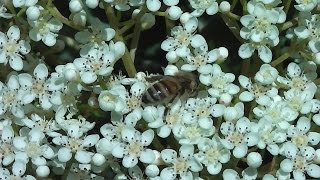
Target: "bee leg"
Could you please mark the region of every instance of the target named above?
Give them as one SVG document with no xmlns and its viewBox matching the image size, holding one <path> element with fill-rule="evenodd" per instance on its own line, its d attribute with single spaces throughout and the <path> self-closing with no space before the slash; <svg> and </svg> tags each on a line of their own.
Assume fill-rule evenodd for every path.
<svg viewBox="0 0 320 180">
<path fill-rule="evenodd" d="M 174 96 L 176 97 L 172 97 L 168 102 L 167 104 L 166 102 L 166 106 L 167 108 L 172 106 L 173 105 L 177 103 L 177 101 L 178 101 L 182 98 L 179 96 Z"/>
</svg>

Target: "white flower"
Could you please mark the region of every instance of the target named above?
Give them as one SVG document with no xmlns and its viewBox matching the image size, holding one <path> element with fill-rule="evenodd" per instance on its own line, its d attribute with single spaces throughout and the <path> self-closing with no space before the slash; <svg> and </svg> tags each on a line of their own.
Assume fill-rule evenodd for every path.
<svg viewBox="0 0 320 180">
<path fill-rule="evenodd" d="M 247 89 L 247 91 L 242 92 L 239 97 L 240 100 L 246 102 L 252 101 L 254 98 L 258 104 L 263 105 L 270 103 L 270 98 L 275 96 L 278 94 L 278 90 L 275 88 L 271 86 L 266 86 L 261 83 L 257 82 L 256 83 L 252 83 L 250 79 L 242 75 L 240 75 L 238 79 L 240 84 L 243 88 Z"/>
<path fill-rule="evenodd" d="M 297 5 L 294 5 L 295 8 L 300 11 L 305 12 L 309 12 L 311 11 L 317 6 L 318 2 L 317 0 L 311 0 L 307 1 L 301 0 L 295 0 L 297 3 Z"/>
<path fill-rule="evenodd" d="M 203 36 L 194 33 L 196 30 L 198 26 L 198 20 L 195 18 L 191 18 L 185 23 L 183 23 L 183 26 L 175 26 L 175 27 L 171 29 L 171 37 L 162 42 L 161 47 L 164 50 L 169 52 L 167 53 L 175 53 L 177 56 L 182 57 L 186 57 L 189 53 L 190 52 L 189 45 L 190 45 L 195 48 L 199 47 L 205 44 L 206 42 Z M 175 61 L 171 61 L 169 62 L 173 62 Z"/>
<path fill-rule="evenodd" d="M 283 130 L 287 130 L 287 129 L 290 125 L 290 123 L 298 117 L 299 113 L 290 107 L 290 106 L 283 98 L 278 95 L 274 96 L 270 102 L 264 106 L 260 105 L 254 108 L 253 111 L 256 116 L 262 119 L 264 119 L 270 122 L 274 125 Z"/>
<path fill-rule="evenodd" d="M 104 180 L 104 178 L 93 173 L 94 169 L 91 164 L 83 164 L 73 163 L 71 167 L 69 172 L 68 173 L 68 177 L 67 175 L 66 179 L 91 179 L 100 180 Z"/>
<path fill-rule="evenodd" d="M 172 130 L 173 129 L 182 123 L 183 116 L 182 111 L 181 105 L 181 101 L 178 100 L 176 103 L 171 104 L 170 109 L 168 106 L 167 110 L 164 106 L 160 105 L 156 107 L 152 106 L 148 106 L 144 108 L 142 116 L 144 120 L 148 122 L 148 126 L 151 128 L 157 128 L 157 132 L 158 136 L 162 138 L 166 138 L 171 134 Z M 166 113 L 165 114 L 165 109 L 168 112 Z"/>
<path fill-rule="evenodd" d="M 56 72 L 51 73 L 51 78 L 49 79 L 53 79 L 50 81 L 59 81 L 54 83 L 56 85 L 66 83 L 61 79 L 65 78 L 65 80 L 73 82 L 77 82 L 80 78 L 80 73 L 76 66 L 72 63 L 66 63 L 68 64 L 60 65 L 56 66 L 55 68 Z M 54 90 L 61 89 L 62 89 L 62 87 L 58 88 Z M 58 83 L 59 82 L 61 83 Z"/>
<path fill-rule="evenodd" d="M 250 180 L 248 179 L 253 180 L 255 180 L 257 178 L 258 174 L 258 172 L 256 168 L 249 167 L 245 169 L 241 172 L 242 177 L 241 179 L 239 175 L 236 170 L 230 169 L 225 169 L 223 173 L 223 179 L 226 180 L 230 179 L 234 180 L 243 179 Z"/>
<path fill-rule="evenodd" d="M 194 147 L 191 145 L 182 145 L 179 150 L 179 158 L 176 151 L 172 149 L 166 149 L 161 151 L 161 157 L 162 159 L 165 163 L 170 165 L 170 166 L 163 169 L 160 174 L 161 179 L 174 180 L 178 176 L 182 179 L 193 179 L 193 175 L 192 172 L 197 172 L 201 171 L 203 167 L 202 166 L 193 156 L 194 152 Z"/>
<path fill-rule="evenodd" d="M 291 90 L 293 90 L 301 92 L 305 90 L 306 89 L 315 89 L 316 87 L 316 85 L 311 81 L 315 79 L 308 79 L 307 77 L 299 66 L 298 64 L 291 62 L 287 67 L 287 78 L 279 76 L 277 79 L 277 81 L 287 86 Z"/>
<path fill-rule="evenodd" d="M 16 26 L 11 26 L 8 30 L 6 35 L 2 32 L 0 32 L 0 63 L 7 64 L 9 60 L 9 63 L 10 67 L 15 70 L 18 71 L 22 70 L 23 66 L 23 55 L 25 55 L 29 53 L 31 49 L 30 44 L 24 40 L 19 40 L 20 38 L 20 31 L 18 27 Z"/>
<path fill-rule="evenodd" d="M 121 132 L 122 142 L 116 145 L 112 150 L 112 155 L 118 158 L 123 158 L 122 161 L 122 165 L 127 168 L 129 168 L 135 166 L 138 162 L 138 158 L 141 162 L 145 163 L 150 164 L 155 160 L 155 156 L 154 152 L 150 149 L 146 148 L 146 146 L 149 146 L 153 140 L 154 136 L 154 134 L 153 130 L 148 130 L 142 133 L 136 130 L 132 127 L 127 127 L 123 128 Z"/>
<path fill-rule="evenodd" d="M 309 131 L 311 127 L 311 120 L 306 117 L 303 116 L 299 118 L 296 124 L 297 125 L 291 125 L 288 130 L 287 135 L 291 138 L 291 142 L 295 144 L 299 149 L 302 149 L 308 146 L 309 145 L 316 145 L 319 143 L 320 139 L 320 133 L 314 132 L 309 132 Z"/>
<path fill-rule="evenodd" d="M 210 69 L 208 74 L 201 73 L 199 77 L 200 82 L 209 87 L 208 91 L 210 95 L 216 98 L 220 98 L 224 93 L 228 94 L 232 96 L 236 94 L 240 91 L 240 88 L 236 85 L 232 83 L 235 79 L 235 75 L 231 73 L 225 73 L 222 71 L 220 66 L 216 64 L 212 64 L 209 69 Z"/>
<path fill-rule="evenodd" d="M 266 149 L 274 156 L 279 154 L 279 148 L 278 144 L 280 144 L 287 140 L 287 134 L 286 136 L 287 129 L 282 129 L 278 128 L 272 124 L 272 122 L 264 118 L 261 118 L 258 123 L 252 126 L 252 131 L 258 134 L 259 138 L 259 140 L 256 146 L 260 149 Z"/>
<path fill-rule="evenodd" d="M 39 17 L 36 21 L 28 20 L 28 22 L 32 28 L 30 29 L 29 33 L 29 37 L 34 41 L 38 41 L 42 40 L 43 43 L 48 46 L 52 46 L 56 44 L 56 38 L 58 35 L 59 30 L 62 29 L 63 25 L 59 20 L 49 15 L 50 14 Z"/>
<path fill-rule="evenodd" d="M 195 123 L 198 122 L 200 127 L 204 129 L 210 129 L 210 128 L 214 129 L 213 125 L 213 121 L 211 115 L 213 112 L 213 106 L 216 102 L 216 98 L 211 97 L 208 97 L 204 98 L 189 98 L 186 103 L 185 106 L 183 113 L 183 122 L 187 124 Z"/>
<path fill-rule="evenodd" d="M 0 168 L 0 179 L 19 179 L 32 180 L 36 180 L 36 178 L 31 175 L 24 175 L 26 171 L 26 164 L 23 163 L 25 162 L 17 161 L 13 163 L 11 167 L 12 175 L 10 172 L 7 168 Z"/>
<path fill-rule="evenodd" d="M 318 44 L 320 40 L 320 33 L 318 29 L 319 29 L 320 24 L 318 18 L 319 20 L 319 14 L 312 14 L 314 15 L 309 14 L 306 18 L 306 16 L 303 17 L 298 19 L 302 19 L 301 25 L 297 27 L 294 29 L 294 33 L 300 38 L 304 39 L 308 38 L 309 42 L 308 41 L 308 46 L 313 53 L 318 53 L 320 50 Z M 309 1 L 312 2 L 313 2 L 313 0 Z"/>
<path fill-rule="evenodd" d="M 133 125 L 134 126 L 137 122 L 137 121 L 141 119 L 142 115 L 142 109 L 141 104 L 142 106 L 142 101 L 141 101 L 143 93 L 145 92 L 145 88 L 146 88 L 144 83 L 137 81 L 132 85 L 130 89 L 130 93 L 126 91 L 125 90 L 125 94 L 120 94 L 119 97 L 121 98 L 119 98 L 115 107 L 118 107 L 118 109 L 115 109 L 115 113 L 116 113 L 120 114 L 117 116 L 123 116 L 121 115 L 127 114 L 125 118 L 125 122 Z"/>
<path fill-rule="evenodd" d="M 50 101 L 50 93 L 48 87 L 47 79 L 49 75 L 48 69 L 47 68 L 45 64 L 39 63 L 34 70 L 33 74 L 33 78 L 30 74 L 24 73 L 18 75 L 19 79 L 19 82 L 23 90 L 24 89 L 25 90 L 25 94 L 23 98 L 23 102 L 27 104 L 32 102 L 35 98 L 39 98 L 39 102 L 42 108 L 46 110 L 50 108 L 52 105 Z"/>
<path fill-rule="evenodd" d="M 14 151 L 14 147 L 12 143 L 14 136 L 14 132 L 11 126 L 9 125 L 6 126 L 5 125 L 1 131 L 0 149 L 0 153 L 1 163 L 2 165 L 6 166 L 10 164 L 14 161 L 15 156 Z"/>
<path fill-rule="evenodd" d="M 45 117 L 41 118 L 38 114 L 32 114 L 30 119 L 28 118 L 24 118 L 21 120 L 24 124 L 25 126 L 31 128 L 29 129 L 37 128 L 41 130 L 44 133 L 49 136 L 53 137 L 57 135 L 56 131 L 60 129 L 57 124 L 56 121 L 52 120 L 46 120 Z"/>
<path fill-rule="evenodd" d="M 112 151 L 116 145 L 118 145 L 122 139 L 122 130 L 126 127 L 134 127 L 130 124 L 126 125 L 126 124 L 120 121 L 114 121 L 114 120 L 110 122 L 112 123 L 108 123 L 104 125 L 100 128 L 100 132 L 103 136 L 104 137 L 100 139 L 96 145 L 96 149 L 98 153 L 100 153 L 104 155 L 108 155 L 112 153 Z"/>
<path fill-rule="evenodd" d="M 47 164 L 47 160 L 45 159 L 53 159 L 55 154 L 52 148 L 48 145 L 47 144 L 43 144 L 45 141 L 45 134 L 38 128 L 34 128 L 32 129 L 31 129 L 27 136 L 18 136 L 14 137 L 13 142 L 13 144 L 15 148 L 15 161 L 20 160 L 26 164 L 28 163 L 29 159 L 31 160 L 32 164 L 36 165 L 37 166 L 46 166 Z"/>
<path fill-rule="evenodd" d="M 284 92 L 285 100 L 286 101 L 288 105 L 293 111 L 303 113 L 301 114 L 306 114 L 310 112 L 311 112 L 312 105 L 311 101 L 316 91 L 316 86 L 313 87 L 309 89 L 306 89 L 302 92 L 298 92 L 293 89 L 288 90 L 290 91 Z"/>
<path fill-rule="evenodd" d="M 67 136 L 62 134 L 52 139 L 52 142 L 57 145 L 61 146 L 57 153 L 59 161 L 64 162 L 66 162 L 70 160 L 72 156 L 72 154 L 75 154 L 75 158 L 78 162 L 86 164 L 91 162 L 91 159 L 94 154 L 93 152 L 90 152 L 86 150 L 93 146 L 97 143 L 99 139 L 99 135 L 97 134 L 93 134 L 86 136 L 84 136 L 84 132 L 82 131 L 78 125 L 70 125 L 67 131 Z"/>
<path fill-rule="evenodd" d="M 202 15 L 205 11 L 208 15 L 213 15 L 217 13 L 218 11 L 218 2 L 217 4 L 216 0 L 204 0 L 206 1 L 198 0 L 189 0 L 189 2 L 192 8 L 195 9 L 191 14 L 196 17 L 198 17 Z"/>
<path fill-rule="evenodd" d="M 197 122 L 193 122 L 195 123 L 187 124 L 177 124 L 172 130 L 173 133 L 175 138 L 179 141 L 179 144 L 185 145 L 189 145 L 198 144 L 201 139 L 203 138 L 212 136 L 215 132 L 215 127 L 213 126 L 212 125 L 205 128 L 200 127 L 199 123 Z"/>
<path fill-rule="evenodd" d="M 283 160 L 280 164 L 280 168 L 283 172 L 288 173 L 292 172 L 293 174 L 293 178 L 295 179 L 299 179 L 303 180 L 306 179 L 305 174 L 303 173 L 307 173 L 310 177 L 316 178 L 320 178 L 320 167 L 312 162 L 315 155 L 315 151 L 314 148 L 310 147 L 306 147 L 298 151 L 297 147 L 292 143 L 286 142 L 288 143 L 283 144 L 283 153 L 287 158 Z"/>
<path fill-rule="evenodd" d="M 277 27 L 275 25 L 280 17 L 280 15 L 277 11 L 267 10 L 265 6 L 261 3 L 256 3 L 253 10 L 249 8 L 248 10 L 250 14 L 242 16 L 240 20 L 240 21 L 244 27 L 241 29 L 240 33 L 241 37 L 248 40 L 249 39 L 253 41 L 254 42 L 260 42 L 264 40 L 264 39 L 268 39 L 272 40 L 277 39 L 279 35 L 279 31 Z"/>
<path fill-rule="evenodd" d="M 63 91 L 54 91 L 51 96 L 50 102 L 55 105 L 55 109 L 63 108 L 68 110 L 69 111 L 74 113 L 78 112 L 77 105 L 76 105 L 78 102 L 78 98 L 79 92 L 75 89 L 77 88 L 73 87 L 69 84 L 70 85 L 61 90 Z"/>
<path fill-rule="evenodd" d="M 245 43 L 241 45 L 238 51 L 239 56 L 243 59 L 246 59 L 252 56 L 255 50 L 257 49 L 259 58 L 265 63 L 270 63 L 272 59 L 272 52 L 269 47 L 271 46 L 272 47 L 276 46 L 279 42 L 279 38 L 277 38 L 273 40 L 268 39 L 266 40 L 262 40 L 262 41 L 258 43 L 254 42 Z"/>
<path fill-rule="evenodd" d="M 241 158 L 245 156 L 247 154 L 248 148 L 257 144 L 259 140 L 259 138 L 258 134 L 251 130 L 251 125 L 249 120 L 245 117 L 243 117 L 236 122 L 236 125 L 229 121 L 222 123 L 220 129 L 221 133 L 225 136 L 221 141 L 222 145 L 228 149 L 233 149 L 233 155 L 237 158 Z"/>
<path fill-rule="evenodd" d="M 223 118 L 227 121 L 231 121 L 235 122 L 236 121 L 242 117 L 244 116 L 244 104 L 242 102 L 238 102 L 238 103 L 233 106 L 235 107 L 229 106 L 224 109 L 224 111 Z"/>
<path fill-rule="evenodd" d="M 82 31 L 76 33 L 75 36 L 75 40 L 79 42 L 84 45 L 81 47 L 80 54 L 82 55 L 87 54 L 90 50 L 94 48 L 98 48 L 102 46 L 107 46 L 106 42 L 111 40 L 115 35 L 115 30 L 111 28 L 107 27 L 107 25 L 102 23 L 99 19 L 92 19 L 94 26 L 95 27 L 91 26 L 89 28 Z"/>
<path fill-rule="evenodd" d="M 193 155 L 196 159 L 207 167 L 207 171 L 211 174 L 215 175 L 219 173 L 221 171 L 222 167 L 222 163 L 226 163 L 230 160 L 230 156 L 231 154 L 229 150 L 223 147 L 223 146 L 220 142 L 219 137 L 218 139 L 215 135 L 212 139 L 204 138 L 201 139 L 197 146 L 198 146 L 199 152 Z"/>
<path fill-rule="evenodd" d="M 19 118 L 23 118 L 24 116 L 24 110 L 22 106 L 24 103 L 22 100 L 25 92 L 21 89 L 18 81 L 18 77 L 15 75 L 11 75 L 8 80 L 7 85 L 6 85 L 1 82 L 0 83 L 0 116 L 8 111 L 9 111 L 15 116 Z"/>
<path fill-rule="evenodd" d="M 77 129 L 77 133 L 81 134 L 86 133 L 90 130 L 94 128 L 95 124 L 95 122 L 90 123 L 92 122 L 86 121 L 85 117 L 79 116 L 76 118 L 72 118 L 74 114 L 67 109 L 62 106 L 61 106 L 56 110 L 55 119 L 55 120 L 58 124 L 60 128 L 67 132 L 71 129 L 70 128 L 79 128 L 79 130 Z M 66 115 L 67 111 L 69 113 Z"/>
<path fill-rule="evenodd" d="M 181 70 L 188 71 L 192 71 L 196 70 L 200 73 L 203 74 L 207 74 L 213 70 L 211 67 L 211 63 L 212 63 L 219 60 L 224 60 L 228 56 L 224 56 L 221 51 L 223 51 L 223 48 L 217 48 L 212 50 L 208 52 L 208 48 L 206 42 L 205 44 L 199 47 L 194 49 L 193 54 L 191 53 L 185 57 L 183 57 L 184 60 L 186 64 L 185 64 L 181 66 Z"/>
<path fill-rule="evenodd" d="M 100 108 L 105 111 L 113 111 L 120 112 L 122 109 L 122 99 L 124 99 L 125 98 L 126 90 L 124 86 L 120 85 L 114 85 L 109 87 L 111 88 L 108 90 L 102 91 L 99 95 L 98 100 Z"/>
<path fill-rule="evenodd" d="M 85 55 L 81 55 L 81 57 L 74 60 L 75 65 L 80 71 L 81 80 L 85 83 L 88 84 L 95 82 L 97 79 L 98 75 L 102 76 L 106 76 L 110 75 L 113 69 L 113 65 L 115 62 L 115 56 L 113 52 L 111 51 L 101 51 L 97 49 L 92 49 Z"/>
<path fill-rule="evenodd" d="M 256 74 L 254 78 L 256 81 L 262 83 L 264 85 L 268 85 L 274 83 L 275 81 L 278 77 L 279 72 L 275 68 L 268 64 L 263 64 L 260 68 L 258 72 Z"/>
</svg>

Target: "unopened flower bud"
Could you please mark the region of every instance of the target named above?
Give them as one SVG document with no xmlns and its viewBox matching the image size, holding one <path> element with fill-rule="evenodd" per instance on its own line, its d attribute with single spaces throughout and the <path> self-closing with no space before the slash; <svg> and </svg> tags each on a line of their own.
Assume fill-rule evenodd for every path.
<svg viewBox="0 0 320 180">
<path fill-rule="evenodd" d="M 85 2 L 88 7 L 92 9 L 96 8 L 98 6 L 99 2 L 99 0 L 86 0 L 86 2 Z"/>
<path fill-rule="evenodd" d="M 171 20 L 178 20 L 183 12 L 180 7 L 176 6 L 172 6 L 168 8 L 167 7 L 166 14 L 167 12 L 167 17 Z"/>
<path fill-rule="evenodd" d="M 28 8 L 26 12 L 27 18 L 32 21 L 34 21 L 38 19 L 40 15 L 40 9 L 36 6 L 32 6 Z"/>
<path fill-rule="evenodd" d="M 193 17 L 190 13 L 186 12 L 184 13 L 180 16 L 180 22 L 184 24 L 191 18 Z"/>
<path fill-rule="evenodd" d="M 83 9 L 82 4 L 80 0 L 71 0 L 69 3 L 69 10 L 74 13 L 74 12 L 78 12 L 82 10 Z"/>
<path fill-rule="evenodd" d="M 152 165 L 148 165 L 145 170 L 145 172 L 147 176 L 152 178 L 153 177 L 157 176 L 159 174 L 159 170 L 158 166 L 154 165 L 150 164 Z"/>
<path fill-rule="evenodd" d="M 50 168 L 49 170 L 48 166 L 39 166 L 39 168 L 38 166 L 36 170 L 37 176 L 42 177 L 47 177 L 50 173 Z"/>
<path fill-rule="evenodd" d="M 247 163 L 250 167 L 257 168 L 261 166 L 262 162 L 262 158 L 260 154 L 256 152 L 250 152 L 247 157 Z"/>
<path fill-rule="evenodd" d="M 229 12 L 231 7 L 230 3 L 227 1 L 222 1 L 219 6 L 221 12 L 226 13 L 224 12 Z"/>
</svg>

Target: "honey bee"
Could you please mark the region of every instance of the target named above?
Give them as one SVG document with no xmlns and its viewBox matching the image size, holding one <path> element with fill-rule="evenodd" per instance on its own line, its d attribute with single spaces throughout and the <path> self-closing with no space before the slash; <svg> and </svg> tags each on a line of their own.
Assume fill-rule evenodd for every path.
<svg viewBox="0 0 320 180">
<path fill-rule="evenodd" d="M 149 78 L 155 80 L 156 80 L 145 92 L 142 97 L 142 102 L 146 105 L 154 105 L 167 103 L 173 100 L 174 98 L 184 96 L 184 97 L 188 97 L 194 94 L 199 84 L 198 76 L 190 72 L 186 72 L 180 71 L 178 72 L 172 76 L 168 75 L 160 75 Z"/>
</svg>

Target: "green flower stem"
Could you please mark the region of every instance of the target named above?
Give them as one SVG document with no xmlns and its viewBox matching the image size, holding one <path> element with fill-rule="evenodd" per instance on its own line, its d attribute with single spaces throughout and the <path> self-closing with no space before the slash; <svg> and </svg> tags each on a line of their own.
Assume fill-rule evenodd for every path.
<svg viewBox="0 0 320 180">
<path fill-rule="evenodd" d="M 310 52 L 306 51 L 306 49 L 301 49 L 299 52 L 299 53 L 303 58 L 307 60 L 311 60 L 315 58 L 313 56 Z"/>
<path fill-rule="evenodd" d="M 284 10 L 287 15 L 287 13 L 290 7 L 291 3 L 292 0 L 285 0 L 287 1 L 283 1 L 284 6 Z"/>
<path fill-rule="evenodd" d="M 284 31 L 294 26 L 298 23 L 298 17 L 292 19 L 291 20 L 286 22 L 283 24 L 282 25 L 279 29 L 280 32 Z"/>
<path fill-rule="evenodd" d="M 126 41 L 129 41 L 127 40 L 132 39 L 134 34 L 132 33 L 130 34 L 129 34 L 122 38 Z"/>
<path fill-rule="evenodd" d="M 135 21 L 131 20 L 133 21 L 129 21 L 125 26 L 120 29 L 119 30 L 119 34 L 124 34 L 124 32 L 125 32 L 131 28 L 135 23 Z"/>
<path fill-rule="evenodd" d="M 111 26 L 116 32 L 114 39 L 117 41 L 122 41 L 124 40 L 122 36 L 119 33 L 119 28 L 118 30 L 119 23 L 116 17 L 113 9 L 111 6 L 105 5 L 105 12 L 108 20 Z M 126 70 L 127 74 L 128 72 L 129 77 L 134 77 L 136 73 L 136 69 L 132 60 L 129 52 L 127 47 L 125 47 L 125 52 L 122 58 L 122 61 Z"/>
<path fill-rule="evenodd" d="M 281 63 L 290 57 L 291 54 L 288 52 L 287 52 L 283 54 L 272 62 L 271 65 L 274 67 Z"/>
<path fill-rule="evenodd" d="M 229 15 L 227 16 L 235 20 L 239 21 L 240 20 L 240 16 L 231 12 L 229 12 L 225 14 Z"/>
<path fill-rule="evenodd" d="M 136 23 L 133 34 L 133 36 L 130 47 L 130 53 L 132 61 L 134 62 L 135 58 L 135 54 L 137 49 L 140 37 L 141 31 L 141 23 L 139 22 L 137 23 Z"/>
<path fill-rule="evenodd" d="M 124 31 L 128 30 L 133 24 L 128 21 L 129 23 L 120 30 L 119 29 L 119 21 L 115 15 L 115 13 L 112 7 L 106 4 L 105 5 L 104 7 L 107 18 L 111 26 L 116 32 L 114 39 L 117 41 L 124 41 L 124 38 L 121 33 L 121 30 Z M 127 73 L 128 73 L 129 77 L 134 77 L 136 73 L 136 69 L 131 55 L 127 47 L 125 48 L 125 52 L 122 58 L 123 63 Z M 138 23 L 141 17 L 145 14 L 146 10 L 146 9 L 144 6 L 139 13 L 134 17 L 132 22 L 135 23 L 140 26 L 140 23 Z M 134 40 L 136 35 L 140 36 L 140 32 L 138 33 L 133 35 L 133 38 Z"/>
<path fill-rule="evenodd" d="M 80 31 L 84 28 L 83 27 L 76 25 L 71 21 L 67 18 L 62 15 L 56 7 L 47 6 L 47 8 L 46 6 L 47 10 L 51 13 L 51 15 L 59 20 L 64 24 L 70 27 L 79 31 Z"/>
<path fill-rule="evenodd" d="M 10 3 L 5 1 L 3 2 L 7 2 L 5 4 L 7 9 L 9 10 L 11 14 L 16 14 L 15 8 L 12 3 Z"/>
<path fill-rule="evenodd" d="M 237 21 L 241 18 L 239 16 L 234 14 L 230 12 L 226 14 L 222 14 L 222 12 L 220 15 L 225 23 L 233 34 L 239 41 L 239 42 L 244 43 L 244 41 L 240 36 L 240 28 Z"/>
<path fill-rule="evenodd" d="M 25 12 L 26 11 L 26 7 L 24 7 L 18 12 L 17 17 L 18 17 L 22 16 Z"/>
<path fill-rule="evenodd" d="M 154 12 L 153 14 L 157 16 L 161 16 L 162 17 L 166 16 L 167 13 L 165 12 Z"/>
<path fill-rule="evenodd" d="M 250 59 L 242 60 L 241 70 L 241 74 L 247 76 L 251 75 L 250 74 L 250 69 L 251 61 L 251 57 Z"/>
<path fill-rule="evenodd" d="M 233 0 L 231 4 L 231 8 L 229 9 L 233 10 L 235 6 L 236 6 L 239 1 L 237 0 Z"/>
<path fill-rule="evenodd" d="M 243 12 L 247 12 L 247 0 L 240 0 L 240 2 L 243 7 Z"/>
<path fill-rule="evenodd" d="M 72 165 L 75 161 L 75 157 L 73 156 L 75 156 L 73 153 L 71 159 L 67 162 L 65 167 L 64 172 L 61 179 L 63 180 L 67 180 L 68 174 L 70 173 L 72 166 Z"/>
</svg>

